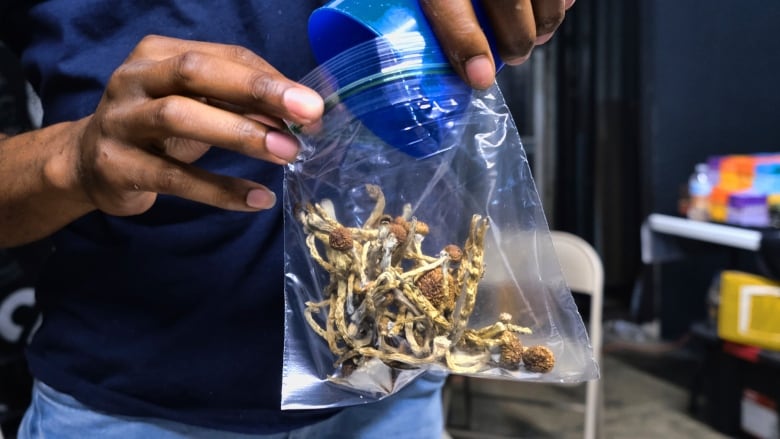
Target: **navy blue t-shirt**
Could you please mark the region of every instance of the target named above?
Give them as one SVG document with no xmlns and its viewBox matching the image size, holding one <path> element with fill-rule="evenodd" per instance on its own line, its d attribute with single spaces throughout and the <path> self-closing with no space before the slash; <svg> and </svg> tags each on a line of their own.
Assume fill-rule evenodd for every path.
<svg viewBox="0 0 780 439">
<path fill-rule="evenodd" d="M 283 248 L 281 207 L 258 213 L 229 212 L 162 195 L 148 212 L 134 217 L 113 217 L 95 211 L 54 234 L 54 252 L 42 272 L 36 295 L 44 318 L 28 350 L 29 365 L 35 377 L 95 408 L 118 414 L 159 417 L 228 430 L 263 433 L 288 429 L 324 418 L 328 413 L 279 411 L 283 341 Z M 256 51 L 289 78 L 299 79 L 314 66 L 305 34 L 308 15 L 320 1 L 245 0 L 202 2 L 181 0 L 159 1 L 54 0 L 0 3 L 0 32 L 4 41 L 19 54 L 28 78 L 40 95 L 44 110 L 44 125 L 81 118 L 94 112 L 108 78 L 144 35 L 150 34 L 241 45 Z M 216 173 L 252 179 L 267 186 L 279 195 L 282 188 L 282 168 L 257 160 L 214 148 L 195 164 Z"/>
</svg>

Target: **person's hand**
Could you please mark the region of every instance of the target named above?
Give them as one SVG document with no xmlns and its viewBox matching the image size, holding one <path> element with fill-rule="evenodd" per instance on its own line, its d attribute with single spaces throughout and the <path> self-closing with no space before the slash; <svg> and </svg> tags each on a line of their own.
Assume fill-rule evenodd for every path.
<svg viewBox="0 0 780 439">
<path fill-rule="evenodd" d="M 420 0 L 421 6 L 455 70 L 472 87 L 482 89 L 489 87 L 495 79 L 495 61 L 492 56 L 487 39 L 478 22 L 472 6 L 472 0 Z M 500 57 L 507 65 L 517 65 L 526 61 L 534 47 L 548 41 L 562 21 L 566 12 L 573 4 L 575 0 L 481 0 L 481 4 L 486 14 L 496 38 L 497 49 Z"/>
<path fill-rule="evenodd" d="M 317 93 L 286 78 L 257 55 L 241 47 L 150 36 L 140 42 L 125 61 L 113 74 L 94 114 L 83 120 L 83 132 L 73 161 L 81 191 L 96 208 L 112 215 L 130 215 L 142 213 L 151 207 L 158 194 L 169 194 L 230 210 L 253 211 L 273 207 L 276 196 L 265 187 L 252 181 L 209 173 L 193 165 L 213 144 L 258 159 L 281 165 L 294 160 L 298 151 L 297 141 L 283 130 L 282 118 L 304 126 L 318 121 L 323 111 L 323 101 Z"/>
</svg>

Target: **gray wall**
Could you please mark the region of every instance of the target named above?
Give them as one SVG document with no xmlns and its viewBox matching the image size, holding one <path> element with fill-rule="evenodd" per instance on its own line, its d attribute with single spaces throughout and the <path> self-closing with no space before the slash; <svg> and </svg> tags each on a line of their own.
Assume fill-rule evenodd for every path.
<svg viewBox="0 0 780 439">
<path fill-rule="evenodd" d="M 780 83 L 780 0 L 643 0 L 642 5 L 641 79 L 643 175 L 645 186 L 645 212 L 675 213 L 679 184 L 684 183 L 695 164 L 710 155 L 770 151 L 780 151 Z"/>
<path fill-rule="evenodd" d="M 640 123 L 642 208 L 643 216 L 652 212 L 675 214 L 680 185 L 684 185 L 695 164 L 710 155 L 772 151 L 780 151 L 780 84 L 780 0 L 642 0 L 640 14 Z M 688 330 L 690 323 L 705 318 L 705 291 L 718 269 L 751 267 L 753 255 L 714 247 L 692 248 L 689 260 L 663 265 L 644 292 L 655 291 L 655 297 L 644 296 L 645 301 L 658 308 L 664 338 L 675 338 Z"/>
</svg>

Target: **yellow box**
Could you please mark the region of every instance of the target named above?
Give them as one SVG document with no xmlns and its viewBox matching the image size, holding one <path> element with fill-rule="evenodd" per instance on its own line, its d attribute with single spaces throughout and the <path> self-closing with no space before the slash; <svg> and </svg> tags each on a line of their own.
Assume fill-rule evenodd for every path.
<svg viewBox="0 0 780 439">
<path fill-rule="evenodd" d="M 780 283 L 757 275 L 736 271 L 725 271 L 721 273 L 720 292 L 720 302 L 718 310 L 718 333 L 720 338 L 726 340 L 772 350 L 780 350 Z"/>
</svg>

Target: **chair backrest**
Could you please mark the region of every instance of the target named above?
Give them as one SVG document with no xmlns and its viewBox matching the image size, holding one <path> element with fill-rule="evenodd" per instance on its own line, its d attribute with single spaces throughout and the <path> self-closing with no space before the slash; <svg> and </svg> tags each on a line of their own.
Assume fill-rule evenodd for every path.
<svg viewBox="0 0 780 439">
<path fill-rule="evenodd" d="M 583 239 L 570 233 L 561 231 L 551 231 L 552 241 L 560 263 L 564 278 L 572 291 L 588 294 L 602 293 L 604 277 L 602 261 L 591 245 Z"/>
</svg>

